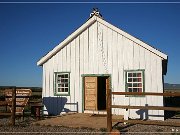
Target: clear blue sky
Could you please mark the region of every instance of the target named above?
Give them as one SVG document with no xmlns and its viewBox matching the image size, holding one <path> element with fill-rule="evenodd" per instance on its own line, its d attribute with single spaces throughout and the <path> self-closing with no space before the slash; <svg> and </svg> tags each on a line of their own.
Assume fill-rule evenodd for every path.
<svg viewBox="0 0 180 135">
<path fill-rule="evenodd" d="M 62 41 L 80 26 L 88 19 L 93 7 L 98 7 L 105 20 L 127 32 L 134 36 L 139 38 L 149 44 L 160 50 L 169 56 L 168 69 L 167 75 L 165 77 L 165 82 L 170 83 L 180 83 L 180 10 L 180 3 L 172 4 L 132 4 L 99 4 L 95 3 L 91 4 L 43 4 L 6 4 L 0 3 L 0 86 L 4 85 L 27 86 L 41 86 L 42 82 L 42 68 L 37 66 L 36 64 L 38 60 Z"/>
</svg>

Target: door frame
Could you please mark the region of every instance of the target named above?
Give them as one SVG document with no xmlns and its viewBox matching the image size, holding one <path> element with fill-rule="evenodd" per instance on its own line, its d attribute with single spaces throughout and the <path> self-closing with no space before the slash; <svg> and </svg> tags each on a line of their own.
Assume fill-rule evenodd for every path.
<svg viewBox="0 0 180 135">
<path fill-rule="evenodd" d="M 82 79 L 82 113 L 84 113 L 84 107 L 85 103 L 84 98 L 85 98 L 84 91 L 85 91 L 84 86 L 84 78 L 87 77 L 109 77 L 110 79 L 110 89 L 112 86 L 111 87 L 112 82 L 111 84 L 111 78 L 112 80 L 111 74 L 83 74 L 81 75 Z"/>
</svg>

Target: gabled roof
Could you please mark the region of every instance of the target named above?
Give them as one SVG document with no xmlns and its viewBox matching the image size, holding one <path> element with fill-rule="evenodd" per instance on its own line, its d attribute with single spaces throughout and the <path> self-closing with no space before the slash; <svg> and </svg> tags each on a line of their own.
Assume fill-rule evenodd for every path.
<svg viewBox="0 0 180 135">
<path fill-rule="evenodd" d="M 120 29 L 107 22 L 101 18 L 95 15 L 94 15 L 86 22 L 74 32 L 70 35 L 63 41 L 52 50 L 43 57 L 37 62 L 37 65 L 40 66 L 42 65 L 49 59 L 54 55 L 62 48 L 66 45 L 76 37 L 87 28 L 95 22 L 97 21 L 102 24 L 117 32 L 136 43 L 150 51 L 160 57 L 165 60 L 167 60 L 168 56 L 165 54 L 156 49 L 149 45 L 136 38 Z"/>
</svg>

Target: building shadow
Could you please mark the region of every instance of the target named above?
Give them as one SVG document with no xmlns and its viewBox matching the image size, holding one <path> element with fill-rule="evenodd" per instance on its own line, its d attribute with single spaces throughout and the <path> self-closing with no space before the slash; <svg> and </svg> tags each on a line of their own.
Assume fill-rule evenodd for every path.
<svg viewBox="0 0 180 135">
<path fill-rule="evenodd" d="M 135 112 L 140 116 L 141 121 L 142 120 L 147 120 L 149 115 L 148 112 L 148 110 L 146 108 L 145 110 L 141 109 Z M 145 106 L 148 106 L 148 104 L 145 104 Z"/>
<path fill-rule="evenodd" d="M 179 105 L 180 101 L 180 98 L 178 97 L 164 97 L 164 106 L 167 107 L 180 107 L 180 103 Z M 176 111 L 170 111 L 166 110 L 164 111 L 165 119 L 173 118 L 177 113 Z"/>
</svg>

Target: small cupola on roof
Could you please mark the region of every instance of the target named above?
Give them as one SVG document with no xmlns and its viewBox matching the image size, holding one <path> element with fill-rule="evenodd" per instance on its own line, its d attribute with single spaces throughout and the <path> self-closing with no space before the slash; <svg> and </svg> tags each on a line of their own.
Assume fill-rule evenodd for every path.
<svg viewBox="0 0 180 135">
<path fill-rule="evenodd" d="M 90 18 L 95 15 L 96 16 L 100 17 L 102 20 L 103 18 L 98 9 L 99 8 L 93 8 L 93 10 L 90 14 Z"/>
</svg>

